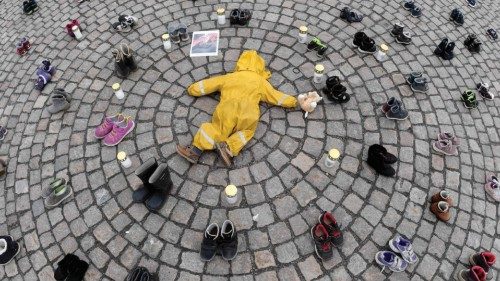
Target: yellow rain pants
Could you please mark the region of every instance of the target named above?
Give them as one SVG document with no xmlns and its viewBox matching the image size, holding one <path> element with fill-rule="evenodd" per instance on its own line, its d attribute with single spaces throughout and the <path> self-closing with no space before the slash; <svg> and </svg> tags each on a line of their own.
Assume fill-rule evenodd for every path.
<svg viewBox="0 0 500 281">
<path fill-rule="evenodd" d="M 216 92 L 220 92 L 220 101 L 214 111 L 211 123 L 205 123 L 201 125 L 193 140 L 193 145 L 201 150 L 211 150 L 215 148 L 215 143 L 226 142 L 234 156 L 238 155 L 241 150 L 253 137 L 260 117 L 259 102 L 263 101 L 270 104 L 290 108 L 296 107 L 297 102 L 296 98 L 285 94 L 275 89 L 268 81 L 271 75 L 265 67 L 265 61 L 253 50 L 246 50 L 240 56 L 233 73 L 202 80 L 191 85 L 188 89 L 189 94 L 197 97 L 207 95 Z"/>
</svg>

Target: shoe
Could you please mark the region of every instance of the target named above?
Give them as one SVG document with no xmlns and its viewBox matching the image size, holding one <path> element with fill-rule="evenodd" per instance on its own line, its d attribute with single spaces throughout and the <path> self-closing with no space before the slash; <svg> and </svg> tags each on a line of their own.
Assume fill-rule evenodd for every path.
<svg viewBox="0 0 500 281">
<path fill-rule="evenodd" d="M 454 135 L 452 133 L 448 133 L 446 132 L 444 133 L 439 133 L 437 137 L 438 140 L 441 141 L 451 141 L 453 145 L 457 146 L 460 144 L 460 140 Z"/>
<path fill-rule="evenodd" d="M 138 67 L 133 55 L 133 51 L 129 46 L 129 45 L 122 43 L 120 46 L 121 52 L 123 55 L 123 59 L 126 67 L 132 72 L 137 71 L 138 69 Z"/>
<path fill-rule="evenodd" d="M 219 233 L 219 228 L 217 224 L 215 223 L 211 223 L 206 229 L 204 233 L 204 237 L 202 241 L 200 252 L 200 257 L 202 261 L 209 261 L 213 259 L 217 252 Z"/>
<path fill-rule="evenodd" d="M 341 12 L 340 17 L 342 19 L 350 23 L 357 22 L 361 22 L 363 18 L 363 16 L 352 11 L 347 7 L 344 7 Z"/>
<path fill-rule="evenodd" d="M 481 42 L 477 39 L 475 39 L 470 45 L 466 46 L 469 51 L 469 52 L 474 53 L 478 53 L 482 50 L 481 49 L 482 42 Z"/>
<path fill-rule="evenodd" d="M 23 10 L 24 14 L 31 15 L 33 12 L 31 8 L 31 6 L 29 2 L 30 1 L 24 1 L 23 4 Z"/>
<path fill-rule="evenodd" d="M 402 44 L 407 45 L 411 44 L 412 40 L 411 34 L 410 33 L 405 31 L 406 32 L 403 32 L 396 37 L 396 42 Z"/>
<path fill-rule="evenodd" d="M 430 206 L 430 210 L 437 218 L 438 219 L 444 222 L 448 222 L 451 216 L 451 215 L 449 211 L 449 204 L 444 201 L 440 201 L 438 202 L 432 203 Z"/>
<path fill-rule="evenodd" d="M 142 184 L 137 190 L 133 191 L 132 198 L 133 203 L 142 203 L 146 201 L 150 197 L 152 188 L 149 183 L 149 179 L 158 167 L 156 159 L 152 157 L 146 161 L 140 166 L 139 166 L 135 172 L 135 175 L 141 180 Z"/>
<path fill-rule="evenodd" d="M 71 23 L 66 24 L 65 28 L 67 33 L 69 36 L 74 38 L 75 36 L 74 32 L 73 32 L 72 28 L 74 24 L 70 22 Z"/>
<path fill-rule="evenodd" d="M 390 97 L 386 102 L 386 103 L 382 105 L 381 109 L 384 114 L 386 114 L 389 110 L 390 112 L 391 107 L 395 105 L 400 105 L 400 102 L 394 97 Z"/>
<path fill-rule="evenodd" d="M 122 23 L 127 26 L 131 28 L 137 27 L 138 25 L 139 19 L 136 17 L 128 15 L 120 15 L 118 19 L 119 22 Z"/>
<path fill-rule="evenodd" d="M 5 139 L 5 135 L 6 136 L 8 131 L 4 128 L 6 127 L 0 126 L 0 141 Z"/>
<path fill-rule="evenodd" d="M 476 5 L 476 0 L 467 0 L 469 6 L 471 7 L 475 7 Z"/>
<path fill-rule="evenodd" d="M 114 57 L 115 67 L 115 72 L 114 70 L 115 75 L 119 77 L 124 79 L 129 75 L 131 71 L 127 66 L 124 59 L 124 56 L 121 50 L 116 49 L 112 49 L 112 53 Z"/>
<path fill-rule="evenodd" d="M 451 11 L 449 20 L 452 21 L 454 21 L 459 13 L 460 13 L 460 10 L 457 8 L 455 8 Z"/>
<path fill-rule="evenodd" d="M 22 56 L 27 53 L 27 49 L 25 48 L 21 42 L 20 42 L 16 44 L 16 53 L 21 56 Z"/>
<path fill-rule="evenodd" d="M 114 124 L 112 129 L 110 133 L 105 136 L 103 141 L 104 145 L 109 146 L 114 146 L 120 143 L 126 135 L 130 133 L 134 129 L 135 125 L 135 123 L 130 116 L 129 117 L 125 117 L 123 121 Z"/>
<path fill-rule="evenodd" d="M 50 196 L 53 192 L 55 189 L 59 188 L 64 185 L 66 185 L 66 180 L 63 178 L 54 178 L 50 183 L 50 184 L 43 188 L 42 191 L 42 198 L 46 198 Z"/>
<path fill-rule="evenodd" d="M 4 265 L 7 264 L 13 260 L 15 256 L 19 253 L 20 249 L 19 243 L 3 236 L 0 240 L 0 265 Z"/>
<path fill-rule="evenodd" d="M 423 74 L 422 72 L 414 72 L 410 73 L 407 77 L 406 75 L 406 81 L 409 85 L 413 84 L 414 79 L 416 78 L 420 78 L 424 75 Z"/>
<path fill-rule="evenodd" d="M 24 48 L 25 48 L 26 52 L 31 48 L 31 44 L 28 39 L 29 38 L 24 37 L 21 39 L 21 43 Z"/>
<path fill-rule="evenodd" d="M 464 104 L 465 107 L 470 109 L 475 108 L 477 108 L 478 104 L 476 97 L 473 91 L 469 90 L 467 90 L 461 95 L 461 99 Z"/>
<path fill-rule="evenodd" d="M 38 5 L 36 1 L 34 0 L 29 0 L 29 4 L 30 4 L 29 8 L 30 10 L 30 14 L 34 13 L 35 12 L 38 10 Z"/>
<path fill-rule="evenodd" d="M 390 269 L 391 271 L 396 272 L 403 272 L 408 267 L 408 263 L 404 260 L 402 259 L 393 252 L 389 251 L 378 251 L 375 256 L 375 260 L 378 264 L 382 266 L 382 271 L 384 271 L 386 267 Z"/>
<path fill-rule="evenodd" d="M 453 51 L 455 47 L 455 43 L 454 42 L 449 42 L 441 55 L 441 57 L 445 60 L 450 60 L 454 58 L 454 54 Z"/>
<path fill-rule="evenodd" d="M 161 163 L 154 172 L 149 179 L 149 185 L 145 187 L 150 187 L 151 194 L 149 198 L 145 202 L 146 207 L 153 212 L 158 212 L 163 206 L 166 201 L 171 189 L 172 189 L 173 184 L 171 180 L 169 171 L 167 163 Z"/>
<path fill-rule="evenodd" d="M 46 198 L 45 199 L 45 206 L 48 208 L 56 207 L 57 206 L 63 202 L 73 194 L 72 187 L 66 184 L 65 185 L 61 185 L 54 189 L 52 193 Z"/>
<path fill-rule="evenodd" d="M 67 101 L 70 102 L 72 99 L 71 95 L 62 88 L 57 88 L 55 89 L 54 90 L 54 91 L 52 95 L 60 95 L 64 96 Z"/>
<path fill-rule="evenodd" d="M 478 83 L 480 84 L 476 84 L 476 88 L 480 94 L 483 98 L 488 100 L 492 100 L 494 99 L 494 95 L 490 93 L 488 89 L 489 87 L 490 86 L 486 83 Z"/>
<path fill-rule="evenodd" d="M 341 231 L 339 226 L 334 217 L 330 212 L 324 211 L 323 212 L 319 217 L 318 219 L 319 223 L 323 225 L 328 233 L 329 239 L 330 237 L 330 241 L 334 246 L 338 247 L 342 245 L 344 241 L 342 232 Z"/>
<path fill-rule="evenodd" d="M 226 142 L 219 142 L 221 143 L 216 143 L 217 152 L 223 161 L 227 168 L 232 166 L 232 154 Z"/>
<path fill-rule="evenodd" d="M 250 19 L 251 21 L 252 14 L 250 10 L 246 9 L 242 10 L 240 10 L 238 24 L 242 26 L 248 26 Z"/>
<path fill-rule="evenodd" d="M 51 80 L 52 76 L 50 74 L 46 73 L 39 73 L 38 76 L 38 78 L 35 83 L 35 88 L 40 91 L 42 91 L 46 84 L 48 84 Z"/>
<path fill-rule="evenodd" d="M 82 260 L 78 259 L 73 265 L 70 269 L 69 272 L 67 279 L 64 280 L 67 281 L 79 281 L 84 280 L 84 278 L 85 274 L 89 267 L 88 263 Z"/>
<path fill-rule="evenodd" d="M 177 153 L 188 161 L 194 164 L 196 164 L 198 161 L 201 154 L 202 153 L 197 153 L 195 147 L 191 146 L 187 146 L 177 145 L 176 150 L 177 148 Z"/>
<path fill-rule="evenodd" d="M 368 37 L 365 37 L 362 42 L 358 49 L 361 53 L 373 54 L 374 53 L 377 51 L 377 48 L 375 44 L 374 40 Z"/>
<path fill-rule="evenodd" d="M 240 13 L 240 9 L 233 9 L 230 14 L 230 25 L 238 25 L 239 23 Z"/>
<path fill-rule="evenodd" d="M 435 55 L 441 56 L 444 52 L 445 49 L 448 44 L 448 39 L 446 38 L 444 38 L 437 47 L 434 52 Z"/>
<path fill-rule="evenodd" d="M 238 237 L 235 228 L 233 224 L 230 220 L 225 220 L 222 225 L 220 230 L 219 241 L 220 248 L 223 259 L 227 261 L 233 260 L 236 257 L 238 248 Z"/>
<path fill-rule="evenodd" d="M 491 196 L 491 198 L 495 200 L 496 202 L 500 202 L 500 184 L 497 182 L 487 182 L 484 187 L 487 194 Z"/>
<path fill-rule="evenodd" d="M 488 274 L 490 268 L 493 267 L 496 261 L 496 256 L 491 252 L 479 252 L 481 253 L 471 254 L 469 261 L 472 266 L 480 266 L 485 271 L 487 280 L 491 280 L 493 278 L 493 274 Z"/>
<path fill-rule="evenodd" d="M 453 21 L 455 25 L 460 26 L 462 26 L 464 23 L 464 16 L 460 11 L 459 13 Z"/>
<path fill-rule="evenodd" d="M 411 0 L 405 0 L 402 5 L 403 5 L 403 6 L 406 10 L 411 11 L 415 6 L 414 2 Z"/>
<path fill-rule="evenodd" d="M 95 129 L 94 134 L 97 139 L 102 139 L 112 131 L 114 125 L 118 123 L 123 122 L 124 118 L 124 117 L 121 113 L 113 116 L 105 117 L 101 125 Z"/>
<path fill-rule="evenodd" d="M 383 146 L 376 144 L 369 146 L 367 162 L 369 166 L 373 168 L 376 172 L 382 175 L 390 177 L 394 176 L 396 172 L 395 172 L 394 168 L 389 165 L 391 164 L 386 163 L 386 155 L 385 155 L 387 151 Z"/>
<path fill-rule="evenodd" d="M 44 60 L 43 59 L 42 64 L 37 70 L 38 71 L 42 71 L 51 75 L 52 76 L 53 76 L 56 70 L 51 64 L 50 61 L 46 60 Z"/>
<path fill-rule="evenodd" d="M 337 76 L 330 76 L 332 77 L 328 77 L 326 81 L 326 87 L 330 89 L 331 89 L 335 86 L 341 84 L 340 78 Z"/>
<path fill-rule="evenodd" d="M 496 40 L 497 40 L 498 36 L 497 32 L 495 31 L 497 30 L 495 30 L 491 28 L 492 29 L 488 29 L 487 31 L 487 35 L 491 38 L 489 39 Z"/>
<path fill-rule="evenodd" d="M 427 93 L 428 89 L 429 89 L 426 78 L 421 77 L 419 78 L 415 78 L 414 77 L 413 82 L 410 87 L 411 87 L 412 91 L 418 93 Z"/>
<path fill-rule="evenodd" d="M 6 156 L 2 156 L 1 158 L 0 156 L 0 177 L 2 177 L 6 174 L 7 170 L 7 162 L 8 160 Z M 0 237 L 1 239 L 1 235 Z"/>
<path fill-rule="evenodd" d="M 131 31 L 132 29 L 130 25 L 129 25 L 124 21 L 120 21 L 120 17 L 119 20 L 119 21 L 112 24 L 112 28 L 117 32 L 122 32 L 127 33 Z"/>
<path fill-rule="evenodd" d="M 179 31 L 178 29 L 180 40 L 183 41 L 188 41 L 190 37 L 189 36 L 188 32 L 187 27 L 186 25 L 181 23 L 180 25 L 179 23 Z"/>
<path fill-rule="evenodd" d="M 495 176 L 493 175 L 489 175 L 491 176 L 487 176 L 486 181 L 489 182 L 498 183 L 496 184 L 500 183 L 499 179 Z"/>
<path fill-rule="evenodd" d="M 359 32 L 355 33 L 353 41 L 353 46 L 356 47 L 360 47 L 362 43 L 367 37 L 367 35 L 363 32 Z"/>
<path fill-rule="evenodd" d="M 329 235 L 326 229 L 322 224 L 318 223 L 313 227 L 311 229 L 311 235 L 315 244 L 315 251 L 317 255 L 322 261 L 326 261 L 331 259 L 333 256 L 333 249 L 331 245 Z"/>
<path fill-rule="evenodd" d="M 441 190 L 441 191 L 434 194 L 431 198 L 431 203 L 434 203 L 442 201 L 446 202 L 449 206 L 451 206 L 453 205 L 453 201 L 451 197 L 447 191 L 443 190 Z"/>
<path fill-rule="evenodd" d="M 386 112 L 386 116 L 388 119 L 399 120 L 405 120 L 408 116 L 409 115 L 407 110 L 405 109 L 404 108 L 402 104 L 399 104 L 392 106 L 388 112 Z"/>
<path fill-rule="evenodd" d="M 382 155 L 383 162 L 386 164 L 393 164 L 397 162 L 398 160 L 398 158 L 394 155 L 388 152 L 386 148 L 382 146 L 381 146 L 378 148 Z"/>
<path fill-rule="evenodd" d="M 416 263 L 419 260 L 417 256 L 413 251 L 411 242 L 407 237 L 396 234 L 396 236 L 390 240 L 389 241 L 389 248 L 396 253 L 400 254 L 407 263 L 412 264 Z"/>
<path fill-rule="evenodd" d="M 468 46 L 471 45 L 474 41 L 475 39 L 476 41 L 477 37 L 475 34 L 469 34 L 465 41 L 464 40 L 464 44 L 466 47 L 470 47 Z"/>
<path fill-rule="evenodd" d="M 390 33 L 391 36 L 394 37 L 398 37 L 399 35 L 403 33 L 404 26 L 400 23 L 395 23 L 393 28 Z"/>
<path fill-rule="evenodd" d="M 307 47 L 309 51 L 314 50 L 317 52 L 318 57 L 323 57 L 325 54 L 328 48 L 328 47 L 321 42 L 321 40 L 315 37 L 309 42 Z"/>
<path fill-rule="evenodd" d="M 55 114 L 66 110 L 70 107 L 70 103 L 66 100 L 65 96 L 55 94 L 57 95 L 51 95 L 50 99 L 51 99 L 52 104 L 48 107 L 48 112 L 52 114 Z"/>
<path fill-rule="evenodd" d="M 65 280 L 68 276 L 71 269 L 73 269 L 76 264 L 80 259 L 75 255 L 71 254 L 67 254 L 61 261 L 57 262 L 57 267 L 54 271 L 54 279 L 57 280 Z"/>
<path fill-rule="evenodd" d="M 467 270 L 465 269 L 458 272 L 456 276 L 456 280 L 463 281 L 485 281 L 486 279 L 486 273 L 482 267 L 478 266 L 472 266 L 471 268 Z"/>
<path fill-rule="evenodd" d="M 153 276 L 146 268 L 139 266 L 137 266 L 128 274 L 125 280 L 126 281 L 152 281 L 157 279 L 153 277 Z"/>
<path fill-rule="evenodd" d="M 334 86 L 331 90 L 330 95 L 327 95 L 327 98 L 332 101 L 339 104 L 348 102 L 350 99 L 350 95 L 346 93 L 346 89 L 347 90 L 344 86 L 339 84 L 339 85 Z"/>
<path fill-rule="evenodd" d="M 458 155 L 458 151 L 457 146 L 453 145 L 451 141 L 447 140 L 436 140 L 438 141 L 433 141 L 432 146 L 435 151 L 442 153 L 446 155 L 454 156 Z"/>
<path fill-rule="evenodd" d="M 416 5 L 411 11 L 411 15 L 414 17 L 420 17 L 422 15 L 422 11 L 420 7 L 416 7 Z"/>
</svg>

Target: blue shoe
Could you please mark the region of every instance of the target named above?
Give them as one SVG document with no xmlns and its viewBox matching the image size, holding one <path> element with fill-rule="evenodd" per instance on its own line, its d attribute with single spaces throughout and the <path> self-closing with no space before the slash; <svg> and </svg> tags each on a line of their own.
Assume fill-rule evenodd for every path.
<svg viewBox="0 0 500 281">
<path fill-rule="evenodd" d="M 413 251 L 411 242 L 404 236 L 400 236 L 398 233 L 394 238 L 389 241 L 389 245 L 392 250 L 396 253 L 398 253 L 402 256 L 404 260 L 410 264 L 414 264 L 415 263 L 419 260 L 417 256 Z"/>
<path fill-rule="evenodd" d="M 475 7 L 476 5 L 476 0 L 467 0 L 469 6 L 471 7 Z"/>
<path fill-rule="evenodd" d="M 408 267 L 408 263 L 402 259 L 393 252 L 387 251 L 378 251 L 375 256 L 375 260 L 378 264 L 382 266 L 382 272 L 387 266 L 391 271 L 396 272 L 402 272 Z"/>
<path fill-rule="evenodd" d="M 46 84 L 48 84 L 49 81 L 50 83 L 51 78 L 52 78 L 50 74 L 43 72 L 41 73 L 37 73 L 38 77 L 36 82 L 35 83 L 35 88 L 38 90 L 42 91 Z"/>
<path fill-rule="evenodd" d="M 420 7 L 416 7 L 416 5 L 411 11 L 412 16 L 415 17 L 420 17 L 422 15 L 422 11 Z"/>
<path fill-rule="evenodd" d="M 415 7 L 415 5 L 413 1 L 411 0 L 407 0 L 403 2 L 403 6 L 405 9 L 410 11 L 411 10 Z"/>
</svg>

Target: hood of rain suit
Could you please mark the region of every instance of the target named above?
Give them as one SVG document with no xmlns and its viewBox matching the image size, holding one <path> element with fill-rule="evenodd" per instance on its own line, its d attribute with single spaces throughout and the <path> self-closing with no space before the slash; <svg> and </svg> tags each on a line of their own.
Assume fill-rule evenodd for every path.
<svg viewBox="0 0 500 281">
<path fill-rule="evenodd" d="M 271 77 L 271 73 L 265 68 L 265 62 L 263 58 L 257 54 L 256 50 L 245 50 L 240 56 L 238 60 L 234 72 L 245 71 L 250 71 L 254 72 L 258 74 L 267 80 Z"/>
</svg>

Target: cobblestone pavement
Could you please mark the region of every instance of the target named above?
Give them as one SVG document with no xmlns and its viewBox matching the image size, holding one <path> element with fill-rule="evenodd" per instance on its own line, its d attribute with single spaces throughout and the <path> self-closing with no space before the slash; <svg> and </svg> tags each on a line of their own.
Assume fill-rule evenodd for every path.
<svg viewBox="0 0 500 281">
<path fill-rule="evenodd" d="M 23 16 L 19 1 L 0 1 L 0 62 L 0 123 L 10 131 L 0 147 L 0 153 L 9 156 L 8 175 L 0 181 L 0 234 L 8 233 L 22 242 L 22 250 L 13 263 L 0 267 L 0 280 L 52 280 L 53 265 L 66 253 L 74 252 L 91 263 L 85 280 L 123 280 L 128 270 L 139 263 L 160 275 L 160 280 L 447 280 L 466 265 L 470 253 L 485 249 L 500 254 L 500 207 L 483 192 L 484 176 L 500 169 L 500 99 L 484 102 L 480 96 L 478 110 L 467 110 L 459 101 L 460 93 L 482 80 L 492 83 L 492 92 L 500 92 L 500 44 L 486 39 L 486 27 L 500 28 L 498 1 L 484 0 L 473 10 L 463 0 L 420 0 L 425 14 L 421 19 L 411 18 L 398 1 L 265 0 L 243 1 L 130 1 L 92 0 L 78 6 L 74 1 L 40 1 L 40 10 L 31 16 Z M 196 80 L 232 70 L 242 49 L 257 49 L 265 58 L 273 74 L 271 84 L 295 95 L 315 88 L 311 81 L 314 63 L 322 62 L 330 75 L 340 75 L 353 98 L 347 105 L 322 104 L 305 121 L 300 111 L 261 105 L 262 118 L 254 139 L 236 160 L 234 169 L 226 169 L 214 153 L 205 153 L 199 165 L 190 165 L 175 153 L 175 143 L 189 144 L 200 123 L 209 120 L 218 96 L 199 98 L 188 97 L 185 88 Z M 182 44 L 167 53 L 162 49 L 161 35 L 168 21 L 181 19 L 190 24 L 189 31 L 216 29 L 212 13 L 219 5 L 229 10 L 240 6 L 254 11 L 249 28 L 222 27 L 220 44 L 225 59 L 189 58 L 189 44 Z M 131 203 L 132 190 L 140 184 L 132 171 L 152 155 L 170 164 L 175 189 L 159 214 L 149 214 L 143 205 Z M 220 223 L 229 217 L 239 229 L 239 256 L 229 263 L 219 258 L 204 264 L 197 256 L 204 229 L 211 221 Z M 331 210 L 342 224 L 346 241 L 329 262 L 317 260 L 309 232 L 322 209 Z M 420 262 L 401 273 L 383 273 L 373 260 L 376 251 L 387 248 L 387 241 L 397 232 L 411 237 Z M 105 115 L 123 112 L 136 118 L 137 128 L 118 147 L 104 147 L 92 134 Z M 40 192 L 51 176 L 69 174 L 75 194 L 75 199 L 55 209 L 46 209 Z M 395 179 L 378 176 L 365 163 L 368 146 L 380 142 L 400 158 Z M 140 69 L 123 82 L 114 76 L 110 50 L 120 42 L 129 42 L 137 52 Z M 389 60 L 379 64 L 373 56 L 361 55 L 351 47 L 351 38 L 357 30 L 363 30 L 379 44 L 387 41 L 391 49 Z M 428 196 L 441 188 L 448 188 L 456 203 L 450 223 L 437 222 L 429 210 Z M 297 27 L 304 24 L 331 47 L 328 56 L 322 60 L 296 41 Z M 439 131 L 452 131 L 462 139 L 459 157 L 437 155 L 429 145 Z M 55 87 L 63 87 L 74 96 L 68 112 L 50 116 L 43 105 Z M 407 120 L 396 123 L 382 116 L 379 106 L 390 96 L 400 97 L 411 114 Z M 34 72 L 43 58 L 49 58 L 58 69 L 53 81 L 41 93 L 33 89 Z M 401 76 L 413 70 L 423 70 L 431 79 L 429 94 L 413 94 Z M 128 34 L 115 34 L 109 26 L 123 13 L 139 16 L 144 24 Z M 435 44 L 446 35 L 457 42 L 456 58 L 446 63 L 432 54 Z M 407 47 L 395 43 L 388 31 L 397 19 L 414 32 L 413 44 Z M 239 186 L 244 196 L 237 207 L 224 207 L 219 192 L 228 182 Z M 346 3 L 367 15 L 362 23 L 348 25 L 337 17 Z M 83 21 L 85 39 L 80 42 L 70 39 L 64 32 L 65 23 L 75 17 Z M 471 55 L 462 44 L 470 31 L 477 33 L 484 42 L 481 54 Z M 334 146 L 343 152 L 339 169 L 329 170 L 323 166 L 325 152 Z M 34 46 L 27 56 L 16 56 L 14 42 L 27 35 Z M 465 13 L 465 27 L 456 27 L 447 19 L 452 7 L 460 7 Z M 115 159 L 118 150 L 128 151 L 134 167 L 124 170 Z M 116 100 L 110 87 L 120 81 L 127 95 L 125 100 Z M 498 261 L 494 270 L 495 278 L 499 268 Z"/>
</svg>

